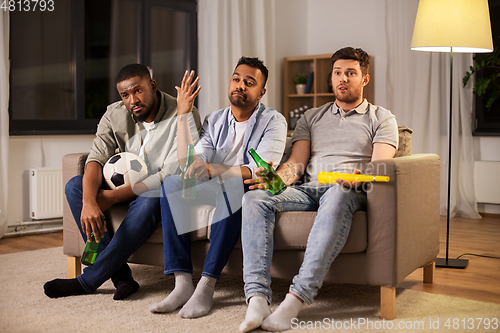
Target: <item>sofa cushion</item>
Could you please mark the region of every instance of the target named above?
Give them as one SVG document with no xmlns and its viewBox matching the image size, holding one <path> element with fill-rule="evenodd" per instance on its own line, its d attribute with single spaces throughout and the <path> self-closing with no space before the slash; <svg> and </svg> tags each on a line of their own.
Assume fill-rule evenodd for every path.
<svg viewBox="0 0 500 333">
<path fill-rule="evenodd" d="M 274 236 L 274 250 L 290 250 L 305 249 L 307 244 L 308 237 L 317 213 L 315 212 L 294 212 L 278 213 L 276 217 L 276 224 Z M 365 251 L 367 247 L 367 214 L 363 211 L 359 211 L 354 214 L 350 232 L 346 243 L 341 252 L 342 253 L 357 253 Z"/>
<path fill-rule="evenodd" d="M 411 135 L 413 131 L 413 130 L 405 126 L 398 126 L 399 139 L 398 149 L 396 152 L 394 157 L 408 156 L 411 155 Z"/>
</svg>

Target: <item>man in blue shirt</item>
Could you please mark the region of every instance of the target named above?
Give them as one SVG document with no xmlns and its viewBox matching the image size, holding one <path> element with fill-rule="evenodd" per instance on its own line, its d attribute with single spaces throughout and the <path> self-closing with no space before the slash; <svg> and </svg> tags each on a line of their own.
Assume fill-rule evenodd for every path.
<svg viewBox="0 0 500 333">
<path fill-rule="evenodd" d="M 171 176 L 164 183 L 160 205 L 164 238 L 165 274 L 175 274 L 175 288 L 163 301 L 152 305 L 149 311 L 156 312 L 171 312 L 182 306 L 179 315 L 184 318 L 195 318 L 207 315 L 213 304 L 214 287 L 241 233 L 241 202 L 244 191 L 243 180 L 257 177 L 252 171 L 257 167 L 247 150 L 253 148 L 265 160 L 278 164 L 284 151 L 287 127 L 285 118 L 278 112 L 263 105 L 259 100 L 264 96 L 268 72 L 262 61 L 257 58 L 241 57 L 232 76 L 228 93 L 231 106 L 209 114 L 205 119 L 199 140 L 196 145 L 194 161 L 186 171 L 186 177 L 194 175 L 196 179 L 195 200 L 188 200 L 181 197 L 182 176 Z M 192 282 L 191 241 L 189 232 L 207 226 L 197 225 L 198 219 L 192 219 L 194 207 L 208 204 L 216 207 L 210 228 L 210 246 L 205 261 L 201 279 L 195 289 Z M 180 166 L 185 164 L 187 145 L 193 143 L 188 126 L 188 119 L 195 99 L 202 87 L 195 88 L 199 81 L 199 77 L 193 81 L 194 72 L 186 72 L 180 87 L 176 87 L 178 94 L 178 156 Z"/>
</svg>

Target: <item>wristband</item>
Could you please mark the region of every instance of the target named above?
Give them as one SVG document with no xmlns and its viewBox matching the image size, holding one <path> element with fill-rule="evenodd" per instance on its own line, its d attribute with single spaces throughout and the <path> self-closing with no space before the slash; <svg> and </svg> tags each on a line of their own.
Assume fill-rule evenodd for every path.
<svg viewBox="0 0 500 333">
<path fill-rule="evenodd" d="M 208 175 L 210 181 L 212 178 L 210 169 L 209 164 L 210 163 L 206 163 L 207 167 Z"/>
</svg>

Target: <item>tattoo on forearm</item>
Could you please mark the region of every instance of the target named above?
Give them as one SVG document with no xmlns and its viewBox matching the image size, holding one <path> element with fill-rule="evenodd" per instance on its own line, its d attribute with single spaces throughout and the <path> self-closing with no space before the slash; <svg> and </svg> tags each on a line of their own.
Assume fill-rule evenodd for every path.
<svg viewBox="0 0 500 333">
<path fill-rule="evenodd" d="M 290 163 L 287 163 L 283 164 L 279 171 L 279 174 L 282 179 L 285 183 L 285 184 L 290 185 L 297 181 L 302 175 L 302 173 L 300 169 L 298 164 Z"/>
</svg>

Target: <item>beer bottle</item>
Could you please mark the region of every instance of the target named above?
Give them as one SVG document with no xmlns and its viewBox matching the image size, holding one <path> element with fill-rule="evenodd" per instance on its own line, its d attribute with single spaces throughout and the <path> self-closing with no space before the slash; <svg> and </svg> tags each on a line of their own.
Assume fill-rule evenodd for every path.
<svg viewBox="0 0 500 333">
<path fill-rule="evenodd" d="M 187 151 L 185 164 L 182 170 L 181 178 L 182 180 L 181 194 L 182 198 L 187 199 L 195 199 L 195 190 L 196 180 L 193 172 L 192 177 L 186 178 L 184 177 L 187 170 L 189 166 L 193 163 L 194 159 L 194 146 L 190 143 L 187 148 Z"/>
<path fill-rule="evenodd" d="M 85 265 L 90 266 L 94 264 L 100 244 L 96 242 L 93 232 L 91 234 L 91 240 L 87 240 L 81 259 L 81 263 Z M 105 217 L 106 216 L 102 215 L 101 220 L 104 226 L 105 221 Z"/>
<path fill-rule="evenodd" d="M 287 186 L 282 180 L 271 165 L 263 160 L 261 158 L 255 151 L 252 147 L 249 151 L 250 154 L 254 160 L 258 167 L 263 167 L 264 169 L 260 174 L 262 178 L 266 181 L 268 186 L 267 190 L 274 194 L 279 194 L 285 190 Z"/>
</svg>

